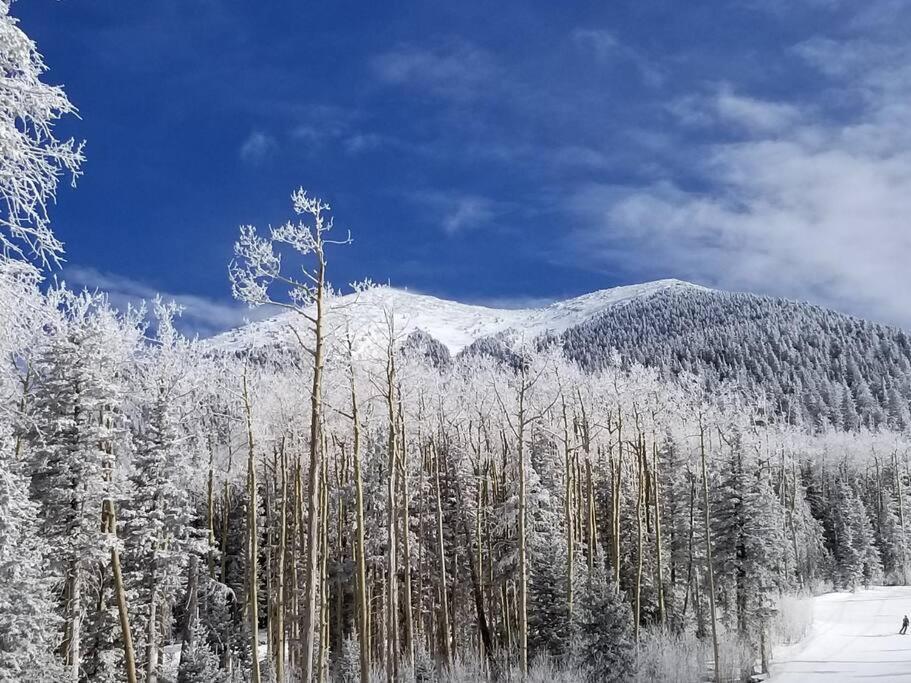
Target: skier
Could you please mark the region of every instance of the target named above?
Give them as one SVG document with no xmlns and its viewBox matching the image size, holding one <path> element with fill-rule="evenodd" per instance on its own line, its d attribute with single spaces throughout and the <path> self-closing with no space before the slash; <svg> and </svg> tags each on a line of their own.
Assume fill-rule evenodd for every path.
<svg viewBox="0 0 911 683">
<path fill-rule="evenodd" d="M 906 634 L 909 624 L 909 619 L 907 615 L 905 615 L 902 622 L 902 626 L 899 632 L 901 634 Z"/>
</svg>

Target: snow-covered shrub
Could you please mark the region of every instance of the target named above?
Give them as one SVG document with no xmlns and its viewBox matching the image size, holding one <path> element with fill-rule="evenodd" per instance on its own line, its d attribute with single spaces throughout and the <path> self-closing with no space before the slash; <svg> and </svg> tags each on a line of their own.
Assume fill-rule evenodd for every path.
<svg viewBox="0 0 911 683">
<path fill-rule="evenodd" d="M 563 665 L 553 658 L 548 656 L 538 656 L 531 664 L 528 677 L 524 680 L 528 683 L 575 683 L 586 680 L 584 672 L 577 668 L 567 664 Z"/>
<path fill-rule="evenodd" d="M 754 652 L 750 642 L 735 632 L 719 633 L 719 668 L 722 681 L 740 681 L 748 679 L 755 661 Z"/>
<path fill-rule="evenodd" d="M 646 683 L 669 681 L 699 681 L 706 675 L 706 663 L 711 657 L 711 644 L 698 639 L 694 634 L 686 632 L 680 634 L 657 629 L 643 631 L 641 635 L 638 652 L 637 680 Z"/>
<path fill-rule="evenodd" d="M 344 639 L 342 646 L 336 661 L 334 680 L 340 683 L 354 683 L 360 680 L 360 651 L 358 642 L 355 637 L 349 636 Z"/>
<path fill-rule="evenodd" d="M 442 683 L 472 683 L 476 681 L 482 681 L 487 679 L 485 661 L 479 657 L 477 652 L 473 649 L 469 649 L 460 653 L 455 660 L 451 669 L 447 669 L 441 672 L 438 680 Z"/>
<path fill-rule="evenodd" d="M 771 638 L 773 644 L 793 644 L 804 638 L 810 630 L 813 620 L 813 607 L 811 598 L 804 595 L 784 595 L 779 598 L 776 612 L 771 625 Z"/>
</svg>

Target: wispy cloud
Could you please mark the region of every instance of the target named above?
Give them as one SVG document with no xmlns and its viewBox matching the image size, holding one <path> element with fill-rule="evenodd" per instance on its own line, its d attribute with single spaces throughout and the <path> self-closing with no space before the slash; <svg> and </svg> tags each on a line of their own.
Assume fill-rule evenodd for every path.
<svg viewBox="0 0 911 683">
<path fill-rule="evenodd" d="M 426 191 L 411 194 L 411 200 L 421 205 L 433 218 L 447 235 L 454 236 L 461 233 L 491 225 L 506 209 L 504 204 L 479 195 L 458 192 Z"/>
<path fill-rule="evenodd" d="M 672 101 L 667 105 L 668 109 L 681 124 L 694 127 L 713 128 L 720 126 L 732 127 L 742 133 L 759 135 L 766 134 L 774 134 L 797 123 L 802 115 L 799 108 L 787 103 L 771 101 L 738 93 L 730 84 L 721 84 L 710 95 L 691 94 Z"/>
<path fill-rule="evenodd" d="M 240 146 L 239 155 L 242 161 L 252 164 L 257 164 L 261 163 L 277 150 L 277 143 L 274 137 L 260 130 L 254 130 L 247 137 Z"/>
<path fill-rule="evenodd" d="M 343 147 L 348 154 L 355 155 L 371 151 L 376 149 L 388 142 L 388 139 L 378 134 L 372 133 L 355 133 L 343 139 Z"/>
<path fill-rule="evenodd" d="M 658 87 L 664 83 L 665 77 L 662 71 L 654 60 L 650 59 L 640 51 L 622 42 L 613 31 L 602 28 L 575 28 L 570 35 L 572 41 L 579 47 L 589 52 L 597 62 L 603 65 L 624 64 L 632 64 L 639 72 L 643 82 L 652 87 Z"/>
<path fill-rule="evenodd" d="M 159 294 L 165 300 L 173 300 L 185 309 L 177 322 L 178 327 L 187 334 L 205 337 L 242 325 L 245 321 L 261 319 L 276 313 L 265 308 L 251 309 L 229 300 L 223 301 L 197 295 L 162 292 L 147 284 L 128 277 L 100 271 L 89 266 L 68 265 L 64 270 L 61 278 L 70 288 L 96 290 L 106 292 L 112 305 L 124 311 L 128 306 L 138 307 L 144 302 L 149 303 Z"/>
<path fill-rule="evenodd" d="M 331 147 L 343 151 L 346 155 L 355 156 L 386 146 L 402 146 L 401 142 L 392 137 L 367 130 L 364 125 L 364 116 L 358 112 L 336 106 L 323 105 L 310 107 L 298 115 L 298 122 L 290 129 L 289 136 L 291 141 L 312 153 Z"/>
<path fill-rule="evenodd" d="M 498 70 L 492 58 L 484 51 L 469 43 L 458 42 L 447 46 L 430 49 L 405 45 L 376 56 L 370 61 L 373 72 L 380 81 L 387 84 L 413 86 L 439 97 L 460 101 L 470 100 L 483 94 L 487 84 L 496 76 Z"/>
</svg>

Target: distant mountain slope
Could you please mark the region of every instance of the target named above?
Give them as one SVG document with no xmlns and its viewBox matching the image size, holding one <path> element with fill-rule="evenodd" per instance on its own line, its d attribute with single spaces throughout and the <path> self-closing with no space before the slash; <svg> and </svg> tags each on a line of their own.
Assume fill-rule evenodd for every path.
<svg viewBox="0 0 911 683">
<path fill-rule="evenodd" d="M 453 356 L 479 339 L 509 332 L 530 342 L 548 332 L 557 334 L 602 314 L 609 309 L 653 296 L 661 292 L 704 288 L 677 280 L 662 280 L 643 284 L 603 290 L 538 308 L 518 309 L 499 309 L 450 301 L 387 287 L 378 287 L 358 295 L 346 295 L 335 300 L 329 328 L 349 325 L 358 343 L 381 342 L 388 337 L 386 311 L 394 311 L 395 337 L 404 337 L 418 330 L 439 341 Z M 281 313 L 272 318 L 252 323 L 207 340 L 211 347 L 223 350 L 241 349 L 284 342 L 292 336 L 288 326 L 300 323 L 294 313 Z"/>
<path fill-rule="evenodd" d="M 710 383 L 731 379 L 769 397 L 780 411 L 817 425 L 826 422 L 851 429 L 863 424 L 908 427 L 911 396 L 911 338 L 903 331 L 803 303 L 762 296 L 693 288 L 674 288 L 611 310 L 566 331 L 561 338 L 566 354 L 590 369 L 607 362 L 614 348 L 625 362 L 636 362 L 659 368 L 670 376 L 687 370 L 705 376 Z"/>
<path fill-rule="evenodd" d="M 615 348 L 625 363 L 637 362 L 660 369 L 668 378 L 685 371 L 700 374 L 711 388 L 723 381 L 735 381 L 772 401 L 778 411 L 809 424 L 855 428 L 861 425 L 911 427 L 911 340 L 905 332 L 804 303 L 749 294 L 721 292 L 673 279 L 605 290 L 534 309 L 497 309 L 460 303 L 384 287 L 336 299 L 328 329 L 350 328 L 359 354 L 384 349 L 388 335 L 387 311 L 394 312 L 394 334 L 401 346 L 443 365 L 459 354 L 484 354 L 507 358 L 510 345 L 522 340 L 533 342 L 545 337 L 562 345 L 566 354 L 590 370 L 608 362 Z M 234 353 L 296 343 L 289 327 L 301 325 L 294 313 L 282 313 L 270 319 L 250 324 L 206 341 L 212 351 Z"/>
</svg>

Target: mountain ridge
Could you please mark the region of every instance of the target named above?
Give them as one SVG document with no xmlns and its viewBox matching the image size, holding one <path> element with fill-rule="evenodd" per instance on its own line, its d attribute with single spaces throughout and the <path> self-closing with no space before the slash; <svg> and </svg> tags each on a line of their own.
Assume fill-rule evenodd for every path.
<svg viewBox="0 0 911 683">
<path fill-rule="evenodd" d="M 613 362 L 616 353 L 625 365 L 636 363 L 655 368 L 668 380 L 685 373 L 699 375 L 709 392 L 731 382 L 767 399 L 776 411 L 793 421 L 851 429 L 884 425 L 902 428 L 911 425 L 911 338 L 903 330 L 810 304 L 776 297 L 711 289 L 679 280 L 670 279 L 597 291 L 537 308 L 503 309 L 460 303 L 382 286 L 336 299 L 327 326 L 330 331 L 350 328 L 358 355 L 373 354 L 387 347 L 390 333 L 386 311 L 394 312 L 392 335 L 400 347 L 431 359 L 441 366 L 460 356 L 488 355 L 508 362 L 517 343 L 560 345 L 567 356 L 589 371 Z M 213 353 L 243 353 L 270 346 L 292 348 L 297 344 L 288 326 L 302 323 L 288 312 L 203 341 Z"/>
<path fill-rule="evenodd" d="M 699 285 L 676 279 L 663 279 L 654 281 L 599 290 L 568 299 L 555 301 L 545 306 L 520 308 L 500 308 L 456 301 L 387 286 L 379 286 L 362 293 L 347 294 L 338 297 L 332 307 L 335 311 L 348 310 L 356 328 L 383 324 L 383 310 L 395 311 L 398 335 L 406 335 L 419 329 L 443 344 L 452 355 L 457 354 L 477 340 L 512 330 L 525 334 L 529 342 L 548 332 L 559 334 L 600 314 L 609 308 L 670 290 L 714 291 Z M 269 318 L 249 323 L 205 340 L 210 347 L 226 350 L 258 345 L 258 339 L 268 344 L 289 324 L 293 324 L 295 313 L 282 312 Z"/>
</svg>

